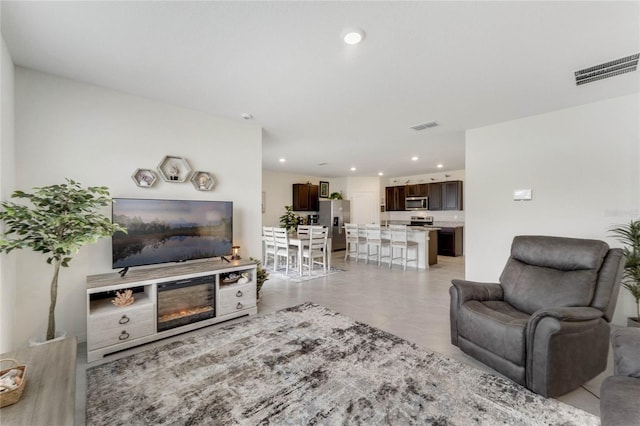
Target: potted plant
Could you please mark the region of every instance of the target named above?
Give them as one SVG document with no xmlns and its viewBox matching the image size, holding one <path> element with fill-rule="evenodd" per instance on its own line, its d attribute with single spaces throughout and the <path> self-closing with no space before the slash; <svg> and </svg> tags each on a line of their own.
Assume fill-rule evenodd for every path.
<svg viewBox="0 0 640 426">
<path fill-rule="evenodd" d="M 80 184 L 67 178 L 66 183 L 34 188 L 33 194 L 15 190 L 11 197 L 28 201 L 28 206 L 8 201 L 1 202 L 0 220 L 5 224 L 4 233 L 0 239 L 0 253 L 8 253 L 15 249 L 30 248 L 34 251 L 47 254 L 47 263 L 53 265 L 53 275 L 50 286 L 50 302 L 46 340 L 54 339 L 56 330 L 55 321 L 55 310 L 57 298 L 58 280 L 60 267 L 68 267 L 73 255 L 85 244 L 96 242 L 99 238 L 112 235 L 116 231 L 127 231 L 99 212 L 99 208 L 108 205 L 111 201 L 107 187 L 101 186 L 82 188 Z"/>
<path fill-rule="evenodd" d="M 256 271 L 256 287 L 257 297 L 259 301 L 261 287 L 263 286 L 264 282 L 268 280 L 269 272 L 261 266 L 261 262 L 259 260 L 252 258 L 249 259 L 254 262 L 257 266 Z"/>
<path fill-rule="evenodd" d="M 339 192 L 334 192 L 330 194 L 329 199 L 334 200 L 342 200 L 343 198 L 342 194 Z"/>
<path fill-rule="evenodd" d="M 628 326 L 640 327 L 640 220 L 632 220 L 629 224 L 621 225 L 615 227 L 610 230 L 624 246 L 625 265 L 621 285 L 631 293 L 635 300 L 636 306 L 636 318 L 628 318 Z"/>
<path fill-rule="evenodd" d="M 293 210 L 293 206 L 285 206 L 285 213 L 280 218 L 280 223 L 282 227 L 286 228 L 289 233 L 293 232 L 296 230 L 299 223 L 299 217 Z"/>
</svg>

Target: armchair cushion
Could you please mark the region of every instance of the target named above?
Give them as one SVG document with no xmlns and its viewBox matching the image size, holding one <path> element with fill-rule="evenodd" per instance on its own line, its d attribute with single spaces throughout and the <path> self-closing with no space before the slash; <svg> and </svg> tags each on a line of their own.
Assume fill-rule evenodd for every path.
<svg viewBox="0 0 640 426">
<path fill-rule="evenodd" d="M 612 333 L 611 340 L 614 356 L 614 375 L 627 376 L 640 379 L 640 329 L 636 328 L 622 328 L 616 330 Z"/>
<path fill-rule="evenodd" d="M 526 344 L 526 327 L 530 316 L 517 310 L 507 303 L 502 301 L 479 301 L 473 300 L 463 304 L 459 312 L 458 330 L 460 335 L 474 342 L 481 347 L 520 366 L 525 366 Z"/>
<path fill-rule="evenodd" d="M 541 236 L 519 236 L 514 238 L 511 250 L 511 255 L 500 278 L 500 282 L 504 290 L 504 300 L 520 311 L 530 314 L 545 307 L 589 306 L 593 298 L 599 270 L 608 251 L 608 245 L 603 241 Z"/>
</svg>

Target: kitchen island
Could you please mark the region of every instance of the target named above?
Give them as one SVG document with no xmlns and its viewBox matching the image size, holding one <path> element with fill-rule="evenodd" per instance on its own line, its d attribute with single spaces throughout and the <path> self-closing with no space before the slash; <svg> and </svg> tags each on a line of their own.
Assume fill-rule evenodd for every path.
<svg viewBox="0 0 640 426">
<path fill-rule="evenodd" d="M 437 264 L 438 238 L 438 232 L 440 228 L 432 227 L 427 228 L 422 226 L 417 227 L 407 226 L 408 240 L 417 243 L 417 256 L 418 260 L 417 265 L 417 269 L 429 269 L 430 265 Z M 390 239 L 391 234 L 388 227 L 382 226 L 382 238 L 386 239 Z M 387 246 L 382 247 L 382 256 L 388 256 L 390 248 Z M 415 257 L 415 250 L 410 249 L 409 255 L 409 259 Z M 393 265 L 402 265 L 400 258 L 393 261 Z M 366 253 L 360 253 L 359 259 L 366 260 Z M 409 262 L 407 267 L 416 267 L 416 262 Z M 381 265 L 388 265 L 388 258 L 382 260 Z M 395 256 L 399 256 L 397 249 Z"/>
</svg>

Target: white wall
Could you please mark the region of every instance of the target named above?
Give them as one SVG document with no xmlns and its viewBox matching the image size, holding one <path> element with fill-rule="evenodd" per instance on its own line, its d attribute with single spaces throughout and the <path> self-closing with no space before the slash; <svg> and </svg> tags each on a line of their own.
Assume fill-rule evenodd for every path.
<svg viewBox="0 0 640 426">
<path fill-rule="evenodd" d="M 243 257 L 260 257 L 261 210 L 261 128 L 249 123 L 225 119 L 29 70 L 17 67 L 16 72 L 16 187 L 22 189 L 58 183 L 69 177 L 86 185 L 107 185 L 113 197 L 126 197 L 234 201 L 234 244 L 240 245 Z M 57 315 L 58 329 L 64 329 L 71 335 L 85 336 L 85 281 L 87 275 L 111 272 L 110 238 L 82 249 L 67 268 L 61 270 Z M 43 255 L 23 251 L 17 254 L 16 345 L 22 344 L 31 336 L 44 333 L 49 296 L 48 287 L 52 272 Z M 212 172 L 217 182 L 212 192 L 197 192 L 191 183 L 170 183 L 160 180 L 151 188 L 138 188 L 130 177 L 136 168 L 156 168 L 166 154 L 185 157 L 193 169 Z"/>
<path fill-rule="evenodd" d="M 639 95 L 635 94 L 472 130 L 466 133 L 465 231 L 466 279 L 482 281 L 497 281 L 509 254 L 512 237 L 521 234 L 540 234 L 601 239 L 616 247 L 621 245 L 611 238 L 608 232 L 612 225 L 627 222 L 640 216 L 640 172 Z M 633 300 L 625 289 L 621 289 L 614 322 L 618 324 L 626 324 L 625 318 L 634 312 Z M 532 189 L 533 201 L 512 201 L 513 189 Z"/>
<path fill-rule="evenodd" d="M 347 188 L 344 198 L 350 200 L 350 221 L 353 223 L 365 224 L 366 223 L 380 223 L 379 206 L 379 201 L 381 196 L 380 191 L 380 177 L 345 177 Z"/>
<path fill-rule="evenodd" d="M 14 188 L 15 159 L 14 126 L 14 65 L 8 49 L 2 37 L 0 57 L 0 181 L 0 200 L 7 200 Z M 0 255 L 0 353 L 11 351 L 13 347 L 12 343 L 13 337 L 14 311 L 15 291 L 16 287 L 15 280 L 15 260 L 14 256 Z"/>
<path fill-rule="evenodd" d="M 265 196 L 265 211 L 262 215 L 262 226 L 280 226 L 279 217 L 285 213 L 284 207 L 293 204 L 293 192 L 292 185 L 296 183 L 305 183 L 309 182 L 317 186 L 321 180 L 329 183 L 330 192 L 345 192 L 343 179 L 333 179 L 314 176 L 285 173 L 268 170 L 262 170 L 262 190 Z M 311 212 L 297 212 L 300 216 L 304 217 Z"/>
<path fill-rule="evenodd" d="M 309 182 L 317 186 L 321 180 L 329 183 L 329 193 L 341 192 L 344 200 L 351 200 L 357 203 L 361 200 L 366 203 L 362 208 L 369 208 L 376 216 L 379 208 L 377 201 L 379 197 L 379 177 L 350 177 L 328 178 L 316 176 L 293 174 L 267 170 L 263 170 L 262 177 L 263 189 L 265 196 L 265 211 L 262 216 L 262 226 L 279 226 L 279 218 L 285 211 L 284 206 L 292 204 L 292 184 L 297 183 L 304 183 Z M 311 212 L 297 212 L 300 216 L 304 217 Z M 370 195 L 374 198 L 369 203 L 364 197 Z M 354 209 L 353 203 L 351 207 L 352 213 Z M 358 209 L 359 205 L 354 207 Z"/>
</svg>

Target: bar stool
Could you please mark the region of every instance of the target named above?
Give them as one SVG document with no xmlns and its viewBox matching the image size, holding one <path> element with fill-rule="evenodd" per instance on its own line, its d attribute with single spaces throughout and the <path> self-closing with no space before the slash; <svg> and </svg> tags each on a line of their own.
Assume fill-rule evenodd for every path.
<svg viewBox="0 0 640 426">
<path fill-rule="evenodd" d="M 349 223 L 345 223 L 344 225 L 346 237 L 346 245 L 345 256 L 344 260 L 346 261 L 348 257 L 353 258 L 355 252 L 355 259 L 357 263 L 359 259 L 360 250 L 360 246 L 366 246 L 366 236 L 359 236 L 359 227 L 357 224 Z"/>
<path fill-rule="evenodd" d="M 367 255 L 366 264 L 372 256 L 370 253 L 370 248 L 376 247 L 376 253 L 373 255 L 377 257 L 378 265 L 381 265 L 381 258 L 391 257 L 390 254 L 390 240 L 382 238 L 381 232 L 381 228 L 379 224 L 366 224 L 366 233 Z M 384 246 L 389 247 L 389 256 L 385 256 L 381 253 Z"/>
<path fill-rule="evenodd" d="M 391 269 L 393 260 L 400 259 L 406 272 L 407 262 L 416 262 L 416 268 L 418 265 L 418 242 L 408 241 L 407 229 L 407 225 L 389 225 L 389 229 L 391 234 L 391 243 L 389 265 Z M 407 257 L 409 249 L 415 249 L 416 253 L 416 257 L 411 259 Z M 400 257 L 393 257 L 393 249 L 400 249 Z"/>
</svg>

